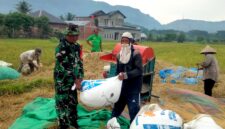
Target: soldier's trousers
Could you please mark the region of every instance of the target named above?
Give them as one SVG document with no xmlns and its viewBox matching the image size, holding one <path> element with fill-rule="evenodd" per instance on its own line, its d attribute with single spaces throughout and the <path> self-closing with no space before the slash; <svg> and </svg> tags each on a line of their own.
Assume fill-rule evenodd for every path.
<svg viewBox="0 0 225 129">
<path fill-rule="evenodd" d="M 70 88 L 70 90 L 62 93 L 56 93 L 55 97 L 56 103 L 56 111 L 58 116 L 59 128 L 62 129 L 66 129 L 70 127 L 68 126 L 74 126 L 72 127 L 78 128 L 77 119 L 78 118 L 77 113 L 77 103 L 78 105 L 77 96 L 77 92 L 76 90 L 72 91 Z"/>
</svg>

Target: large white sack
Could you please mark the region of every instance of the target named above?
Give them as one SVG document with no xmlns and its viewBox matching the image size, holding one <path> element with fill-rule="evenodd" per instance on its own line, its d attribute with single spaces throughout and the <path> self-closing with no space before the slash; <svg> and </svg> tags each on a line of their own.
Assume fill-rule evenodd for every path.
<svg viewBox="0 0 225 129">
<path fill-rule="evenodd" d="M 215 122 L 210 115 L 203 114 L 199 114 L 201 115 L 196 116 L 193 120 L 189 122 L 184 124 L 184 129 L 224 129 L 215 123 Z"/>
<path fill-rule="evenodd" d="M 123 82 L 118 79 L 118 76 L 114 76 L 116 77 L 113 77 L 101 80 L 84 80 L 81 85 L 82 85 L 82 87 L 80 95 L 80 99 L 82 103 L 88 106 L 93 107 L 101 107 L 111 105 L 118 101 L 121 91 L 122 83 Z"/>
<path fill-rule="evenodd" d="M 8 63 L 4 61 L 0 60 L 0 66 L 12 66 L 12 64 L 10 63 Z"/>
<path fill-rule="evenodd" d="M 130 129 L 182 129 L 182 125 L 183 121 L 181 117 L 176 112 L 169 110 L 164 110 L 160 108 L 158 104 L 149 104 L 151 105 L 147 105 L 143 106 L 131 124 Z"/>
</svg>

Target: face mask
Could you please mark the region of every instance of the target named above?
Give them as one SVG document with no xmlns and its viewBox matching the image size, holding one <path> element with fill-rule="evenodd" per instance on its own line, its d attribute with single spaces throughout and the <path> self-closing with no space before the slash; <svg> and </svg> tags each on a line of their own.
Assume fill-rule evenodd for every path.
<svg viewBox="0 0 225 129">
<path fill-rule="evenodd" d="M 131 46 L 128 44 L 121 44 L 121 47 L 124 48 Z"/>
<path fill-rule="evenodd" d="M 120 58 L 120 62 L 124 64 L 127 64 L 129 62 L 131 55 L 131 46 L 128 44 L 121 44 Z"/>
</svg>

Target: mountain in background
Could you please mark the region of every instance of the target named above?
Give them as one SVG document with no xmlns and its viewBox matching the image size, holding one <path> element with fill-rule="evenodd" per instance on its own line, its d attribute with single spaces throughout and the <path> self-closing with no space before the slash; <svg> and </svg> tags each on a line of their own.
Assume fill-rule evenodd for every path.
<svg viewBox="0 0 225 129">
<path fill-rule="evenodd" d="M 210 33 L 215 33 L 220 30 L 225 30 L 225 21 L 215 22 L 210 22 L 206 21 L 198 20 L 182 19 L 184 20 L 177 20 L 168 24 L 164 25 L 163 24 L 163 29 L 171 29 L 187 32 L 191 30 L 199 30 L 208 31 Z"/>
<path fill-rule="evenodd" d="M 128 22 L 132 24 L 139 25 L 145 27 L 149 29 L 159 29 L 161 28 L 161 24 L 156 20 L 150 16 L 146 14 L 143 14 L 140 10 L 127 6 L 112 6 L 104 2 L 99 2 L 91 0 L 25 0 L 30 4 L 31 4 L 32 11 L 43 10 L 44 10 L 58 17 L 61 15 L 64 15 L 69 12 L 76 15 L 77 16 L 88 16 L 92 13 L 98 10 L 102 10 L 107 13 L 108 12 L 112 11 L 119 10 L 126 16 L 125 22 Z M 16 4 L 20 1 L 18 0 L 0 0 L 0 13 L 7 13 L 11 11 L 16 11 Z"/>
<path fill-rule="evenodd" d="M 154 18 L 147 14 L 142 13 L 140 10 L 127 6 L 123 6 L 119 5 L 115 6 L 110 5 L 104 2 L 99 2 L 91 0 L 25 0 L 33 7 L 31 7 L 33 12 L 39 10 L 44 10 L 58 17 L 61 15 L 65 15 L 69 12 L 76 15 L 77 16 L 88 16 L 92 13 L 98 10 L 102 10 L 107 13 L 110 11 L 120 10 L 126 17 L 125 22 L 127 22 L 131 24 L 141 26 L 146 28 L 150 30 L 152 29 L 156 29 L 160 30 L 165 29 L 170 29 L 184 31 L 186 32 L 192 30 L 202 30 L 207 31 L 211 33 L 213 33 L 219 30 L 225 30 L 225 21 L 217 22 L 212 22 L 196 20 L 186 20 L 188 19 L 181 20 L 177 20 L 168 24 L 164 25 L 162 25 L 156 20 Z M 16 5 L 21 0 L 0 0 L 0 13 L 7 13 L 11 11 L 16 11 Z"/>
</svg>

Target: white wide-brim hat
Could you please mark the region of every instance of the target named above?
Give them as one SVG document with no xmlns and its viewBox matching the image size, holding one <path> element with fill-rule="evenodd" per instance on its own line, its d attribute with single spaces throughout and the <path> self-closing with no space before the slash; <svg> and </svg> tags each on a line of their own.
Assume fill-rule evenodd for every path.
<svg viewBox="0 0 225 129">
<path fill-rule="evenodd" d="M 208 45 L 203 49 L 202 50 L 200 53 L 200 54 L 211 53 L 215 54 L 216 52 L 216 50 Z"/>
</svg>

